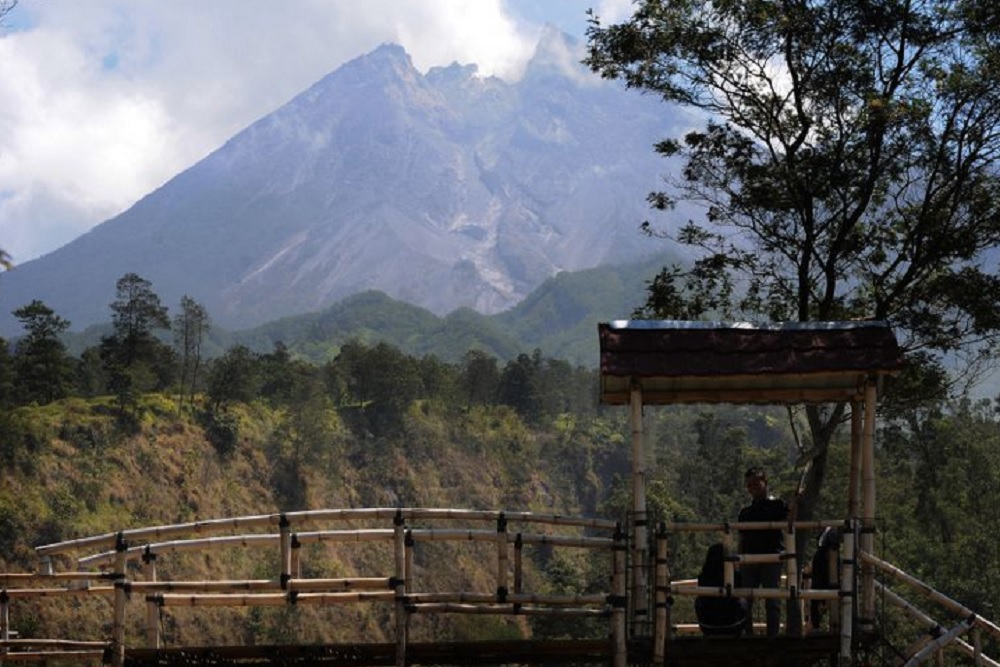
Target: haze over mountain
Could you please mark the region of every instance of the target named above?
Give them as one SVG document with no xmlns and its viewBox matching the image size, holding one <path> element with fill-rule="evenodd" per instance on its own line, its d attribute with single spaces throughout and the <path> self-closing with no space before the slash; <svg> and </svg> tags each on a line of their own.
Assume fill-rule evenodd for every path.
<svg viewBox="0 0 1000 667">
<path fill-rule="evenodd" d="M 513 307 L 544 280 L 558 273 L 647 257 L 665 248 L 639 234 L 638 224 L 648 216 L 644 195 L 657 186 L 666 164 L 651 151 L 653 142 L 678 130 L 666 124 L 663 104 L 596 79 L 580 65 L 571 39 L 550 28 L 543 35 L 522 80 L 515 83 L 477 76 L 475 65 L 452 65 L 420 74 L 401 47 L 387 44 L 341 67 L 131 207 L 58 250 L 0 275 L 0 336 L 21 333 L 9 311 L 39 298 L 79 329 L 108 319 L 115 281 L 130 270 L 147 279 L 171 310 L 185 293 L 204 305 L 215 322 L 229 329 L 254 326 L 278 317 L 320 310 L 352 294 L 374 289 L 442 315 L 466 306 L 490 315 Z"/>
</svg>

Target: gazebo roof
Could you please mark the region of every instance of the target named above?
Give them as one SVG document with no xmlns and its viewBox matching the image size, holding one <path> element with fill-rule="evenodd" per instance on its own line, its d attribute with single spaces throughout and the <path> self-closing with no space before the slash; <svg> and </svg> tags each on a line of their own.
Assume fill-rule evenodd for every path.
<svg viewBox="0 0 1000 667">
<path fill-rule="evenodd" d="M 775 323 L 765 324 L 677 321 L 623 320 L 599 324 L 601 383 L 601 402 L 608 404 L 628 404 L 633 381 L 640 384 L 644 404 L 699 403 L 763 403 L 768 404 L 819 403 L 862 400 L 867 381 L 898 372 L 903 361 L 894 333 L 885 321 Z"/>
</svg>

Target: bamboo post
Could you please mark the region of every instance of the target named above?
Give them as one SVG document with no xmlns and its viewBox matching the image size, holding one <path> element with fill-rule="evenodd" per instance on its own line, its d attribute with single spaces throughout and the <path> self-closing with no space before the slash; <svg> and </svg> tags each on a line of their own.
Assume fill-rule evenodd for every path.
<svg viewBox="0 0 1000 667">
<path fill-rule="evenodd" d="M 405 557 L 404 570 L 405 574 L 404 581 L 404 590 L 407 595 L 413 592 L 415 571 L 413 562 L 414 556 L 413 550 L 415 542 L 411 529 L 406 531 L 404 543 L 405 549 Z"/>
<path fill-rule="evenodd" d="M 496 588 L 497 602 L 502 603 L 506 602 L 508 591 L 508 564 L 507 541 L 507 520 L 504 513 L 500 512 L 497 519 L 496 531 L 497 557 Z"/>
<path fill-rule="evenodd" d="M 981 630 L 978 626 L 973 628 L 971 635 L 973 642 L 973 655 L 975 667 L 983 667 L 983 658 L 981 640 Z"/>
<path fill-rule="evenodd" d="M 863 404 L 858 401 L 851 401 L 851 410 L 850 461 L 847 516 L 850 520 L 860 518 L 860 494 L 862 474 L 861 443 L 863 424 Z"/>
<path fill-rule="evenodd" d="M 728 524 L 727 524 L 723 533 L 722 539 L 724 558 L 723 566 L 724 580 L 724 585 L 727 591 L 731 591 L 735 586 L 735 560 L 733 550 L 733 537 L 732 532 Z"/>
<path fill-rule="evenodd" d="M 669 578 L 667 533 L 665 523 L 660 522 L 656 535 L 656 547 L 657 551 L 655 565 L 655 615 L 653 664 L 662 665 L 665 661 L 665 652 L 667 639 Z"/>
<path fill-rule="evenodd" d="M 9 613 L 10 599 L 5 586 L 3 589 L 0 589 L 0 638 L 5 644 L 0 650 L 0 667 L 3 663 L 3 657 L 9 650 L 6 644 L 10 639 Z"/>
<path fill-rule="evenodd" d="M 785 552 L 783 556 L 785 564 L 786 584 L 789 591 L 786 614 L 786 633 L 795 635 L 802 634 L 802 600 L 799 594 L 798 567 L 796 549 L 796 539 L 794 523 L 789 521 L 784 532 L 784 544 Z"/>
<path fill-rule="evenodd" d="M 856 559 L 854 521 L 850 521 L 847 528 L 843 534 L 842 543 L 843 553 L 842 568 L 840 580 L 840 657 L 842 663 L 849 663 L 851 659 L 852 647 L 853 623 L 852 623 L 855 604 L 854 587 L 854 569 Z"/>
<path fill-rule="evenodd" d="M 619 525 L 615 532 L 612 561 L 612 633 L 614 649 L 613 667 L 626 667 L 627 663 L 626 612 L 627 601 L 626 564 L 626 555 L 627 545 L 623 528 Z"/>
<path fill-rule="evenodd" d="M 280 580 L 283 589 L 287 587 L 288 582 L 291 577 L 291 541 L 290 531 L 291 523 L 286 515 L 282 513 L 279 520 L 279 527 L 280 561 L 281 565 Z"/>
<path fill-rule="evenodd" d="M 297 579 L 301 578 L 301 552 L 302 544 L 298 538 L 297 532 L 291 535 L 291 553 L 290 574 L 293 579 Z"/>
<path fill-rule="evenodd" d="M 514 547 L 514 592 L 518 594 L 522 593 L 523 585 L 523 545 L 524 545 L 522 533 L 518 532 L 515 538 Z"/>
<path fill-rule="evenodd" d="M 122 667 L 124 663 L 124 655 L 125 651 L 124 640 L 125 631 L 124 622 L 126 600 L 126 573 L 128 544 L 121 533 L 118 533 L 115 548 L 116 554 L 114 572 L 114 598 L 113 611 L 114 615 L 112 629 L 112 664 L 116 667 Z"/>
<path fill-rule="evenodd" d="M 160 648 L 159 617 L 159 605 L 156 600 L 147 598 L 146 637 L 146 643 L 148 648 Z M 157 554 L 152 552 L 147 544 L 146 550 L 142 557 L 143 567 L 143 579 L 148 582 L 155 582 L 157 577 L 156 566 Z"/>
<path fill-rule="evenodd" d="M 840 570 L 840 548 L 836 549 L 830 549 L 827 554 L 828 562 L 828 571 L 830 575 L 830 585 L 836 588 L 840 588 L 841 575 Z M 840 624 L 840 603 L 839 599 L 829 600 L 829 620 L 831 632 L 839 630 Z M 839 545 L 844 544 L 841 538 Z"/>
<path fill-rule="evenodd" d="M 865 403 L 862 445 L 863 497 L 863 521 L 860 547 L 863 552 L 874 555 L 875 502 L 874 438 L 876 405 L 876 384 L 870 380 L 865 388 Z M 869 626 L 874 626 L 875 604 L 873 568 L 868 563 L 861 566 L 861 622 Z"/>
<path fill-rule="evenodd" d="M 632 595 L 633 635 L 640 623 L 647 621 L 647 586 L 645 569 L 647 565 L 647 523 L 645 481 L 645 450 L 643 420 L 643 403 L 641 386 L 637 380 L 633 380 L 630 393 L 631 449 L 631 459 L 634 533 L 632 548 L 633 591 Z"/>
<path fill-rule="evenodd" d="M 396 667 L 406 667 L 407 620 L 407 613 L 405 604 L 407 575 L 406 568 L 406 531 L 405 522 L 401 510 L 394 518 L 394 558 L 395 572 L 394 577 L 396 636 L 396 648 L 395 661 Z"/>
</svg>

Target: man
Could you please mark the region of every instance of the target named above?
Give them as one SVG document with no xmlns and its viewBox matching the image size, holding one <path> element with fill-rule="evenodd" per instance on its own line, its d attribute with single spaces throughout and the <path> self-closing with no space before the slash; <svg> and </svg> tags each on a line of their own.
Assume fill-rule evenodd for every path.
<svg viewBox="0 0 1000 667">
<path fill-rule="evenodd" d="M 788 507 L 784 501 L 769 495 L 766 474 L 762 468 L 754 467 L 745 472 L 745 486 L 751 497 L 751 504 L 741 509 L 738 516 L 738 522 L 763 522 L 786 521 L 788 517 Z M 784 551 L 783 534 L 781 529 L 745 530 L 740 532 L 740 551 L 744 554 L 779 554 Z M 768 563 L 743 563 L 740 568 L 742 586 L 749 588 L 760 587 L 774 589 L 779 587 L 782 566 L 780 562 Z M 772 637 L 778 635 L 780 624 L 780 601 L 775 598 L 765 598 L 767 636 Z M 752 634 L 752 608 L 753 602 L 752 597 L 747 603 L 747 634 Z"/>
</svg>

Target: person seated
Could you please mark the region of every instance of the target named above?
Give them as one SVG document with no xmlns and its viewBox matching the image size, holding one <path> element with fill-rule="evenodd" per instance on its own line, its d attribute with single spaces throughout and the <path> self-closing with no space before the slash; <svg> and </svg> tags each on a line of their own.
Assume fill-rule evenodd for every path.
<svg viewBox="0 0 1000 667">
<path fill-rule="evenodd" d="M 738 637 L 742 634 L 746 618 L 746 608 L 743 599 L 732 597 L 716 597 L 698 596 L 695 601 L 695 609 L 701 631 L 705 635 Z M 724 588 L 724 550 L 721 542 L 709 546 L 701 571 L 698 576 L 698 587 Z"/>
<path fill-rule="evenodd" d="M 831 570 L 831 559 L 835 559 L 840 543 L 840 532 L 836 529 L 827 526 L 818 539 L 816 551 L 813 556 L 811 563 L 811 587 L 815 589 L 835 589 L 839 587 L 836 582 L 836 570 Z M 828 603 L 824 600 L 812 600 L 810 604 L 810 625 L 813 631 L 819 631 L 824 610 Z"/>
</svg>

